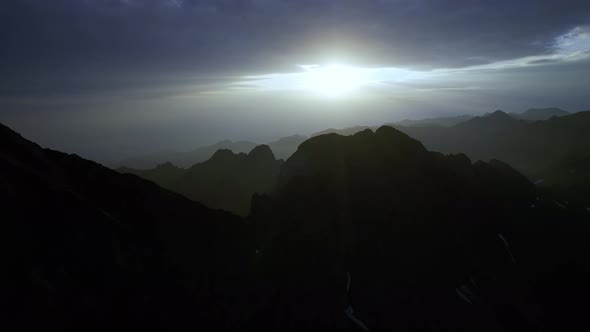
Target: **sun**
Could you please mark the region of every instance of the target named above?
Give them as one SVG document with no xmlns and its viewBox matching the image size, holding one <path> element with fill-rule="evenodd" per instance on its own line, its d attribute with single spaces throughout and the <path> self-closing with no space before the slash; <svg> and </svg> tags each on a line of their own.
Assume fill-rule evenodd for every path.
<svg viewBox="0 0 590 332">
<path fill-rule="evenodd" d="M 362 69 L 350 66 L 338 64 L 332 64 L 323 66 L 319 65 L 301 66 L 306 70 L 302 84 L 305 89 L 326 97 L 341 97 L 350 95 L 357 91 L 360 87 L 366 83 L 366 78 Z"/>
</svg>

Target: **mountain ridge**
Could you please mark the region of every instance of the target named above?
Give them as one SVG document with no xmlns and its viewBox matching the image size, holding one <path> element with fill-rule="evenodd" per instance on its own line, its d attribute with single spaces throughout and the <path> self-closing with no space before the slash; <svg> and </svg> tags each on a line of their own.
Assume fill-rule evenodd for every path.
<svg viewBox="0 0 590 332">
<path fill-rule="evenodd" d="M 277 190 L 269 195 L 257 195 L 253 201 L 250 222 L 263 230 L 260 260 L 279 269 L 267 277 L 267 283 L 276 285 L 279 298 L 272 304 L 287 315 L 296 315 L 295 330 L 317 321 L 336 330 L 346 329 L 346 322 L 312 315 L 322 308 L 332 308 L 333 312 L 352 312 L 351 325 L 359 321 L 370 330 L 413 330 L 418 322 L 430 321 L 437 329 L 454 331 L 535 330 L 537 324 L 550 325 L 551 318 L 541 316 L 525 303 L 533 303 L 551 311 L 556 299 L 546 293 L 546 285 L 565 277 L 558 261 L 572 254 L 563 249 L 575 241 L 577 246 L 588 247 L 583 236 L 553 238 L 552 248 L 556 250 L 551 258 L 539 253 L 547 251 L 545 239 L 565 224 L 583 228 L 577 234 L 589 234 L 590 226 L 568 217 L 565 208 L 539 197 L 535 187 L 529 180 L 505 163 L 497 160 L 472 162 L 465 154 L 446 155 L 426 150 L 420 142 L 393 128 L 384 126 L 373 132 L 370 128 L 346 137 L 332 133 L 313 137 L 301 145 L 296 153 L 283 164 Z M 584 249 L 580 249 L 575 266 L 585 265 Z M 293 285 L 305 285 L 314 291 L 303 291 Z M 349 296 L 346 286 L 353 283 L 354 294 Z M 467 313 L 478 307 L 477 318 Z M 576 279 L 576 287 L 580 287 L 584 278 Z M 582 323 L 578 318 L 571 326 Z M 576 213 L 584 213 L 579 206 Z"/>
<path fill-rule="evenodd" d="M 26 330 L 45 329 L 68 331 L 83 330 L 97 331 L 117 328 L 134 329 L 156 329 L 181 328 L 195 318 L 187 312 L 200 312 L 206 315 L 199 320 L 202 326 L 213 328 L 224 322 L 237 321 L 238 316 L 226 315 L 222 321 L 214 317 L 224 306 L 237 307 L 240 302 L 231 294 L 247 296 L 240 284 L 250 272 L 244 267 L 254 253 L 253 240 L 243 220 L 227 212 L 212 210 L 136 176 L 122 174 L 80 157 L 42 148 L 4 126 L 0 126 L 0 204 L 2 208 L 2 242 L 16 254 L 7 255 L 9 269 L 5 273 L 11 281 L 4 298 L 10 306 L 7 310 L 7 320 Z M 224 285 L 225 289 L 218 292 L 227 298 L 216 304 L 194 294 L 208 294 L 212 282 Z"/>
</svg>

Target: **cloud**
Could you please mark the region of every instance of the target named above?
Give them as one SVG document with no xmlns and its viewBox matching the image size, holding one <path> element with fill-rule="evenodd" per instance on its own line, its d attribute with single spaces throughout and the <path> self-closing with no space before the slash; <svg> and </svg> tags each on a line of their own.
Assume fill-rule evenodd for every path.
<svg viewBox="0 0 590 332">
<path fill-rule="evenodd" d="M 16 77 L 11 87 L 18 92 L 62 90 L 77 91 L 124 89 L 130 86 L 182 85 L 190 78 L 196 85 L 215 83 L 224 78 L 268 73 L 298 71 L 297 64 L 342 60 L 369 67 L 394 67 L 418 70 L 471 67 L 553 54 L 561 49 L 572 48 L 589 34 L 584 26 L 590 24 L 590 1 L 572 0 L 565 5 L 557 0 L 530 1 L 404 0 L 183 0 L 4 0 L 0 5 L 0 74 Z M 538 64 L 552 60 L 535 58 L 529 63 Z"/>
</svg>

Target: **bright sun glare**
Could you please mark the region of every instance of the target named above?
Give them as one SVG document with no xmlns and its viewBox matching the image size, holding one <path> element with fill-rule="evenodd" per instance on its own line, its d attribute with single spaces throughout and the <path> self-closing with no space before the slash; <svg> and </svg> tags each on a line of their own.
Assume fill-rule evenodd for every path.
<svg viewBox="0 0 590 332">
<path fill-rule="evenodd" d="M 362 85 L 366 83 L 366 78 L 362 69 L 344 65 L 336 64 L 322 66 L 318 65 L 302 66 L 302 68 L 306 70 L 302 84 L 305 89 L 327 97 L 340 97 L 349 95 L 359 89 Z"/>
</svg>

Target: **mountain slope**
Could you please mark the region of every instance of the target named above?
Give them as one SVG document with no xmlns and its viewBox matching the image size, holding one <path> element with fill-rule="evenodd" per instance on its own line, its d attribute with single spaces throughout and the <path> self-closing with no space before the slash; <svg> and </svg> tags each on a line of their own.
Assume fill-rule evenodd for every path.
<svg viewBox="0 0 590 332">
<path fill-rule="evenodd" d="M 587 325 L 578 313 L 576 302 L 589 294 L 584 285 L 588 272 L 587 256 L 590 248 L 585 238 L 590 234 L 589 215 L 580 207 L 567 209 L 538 197 L 534 186 L 523 176 L 504 163 L 497 161 L 472 163 L 465 155 L 443 155 L 427 151 L 421 143 L 390 127 L 381 127 L 375 133 L 367 129 L 352 136 L 329 134 L 315 137 L 303 143 L 298 150 L 282 167 L 277 191 L 271 196 L 255 196 L 250 221 L 266 233 L 261 245 L 261 261 L 276 268 L 267 275 L 267 284 L 275 285 L 276 298 L 270 307 L 289 318 L 295 331 L 314 325 L 328 330 L 415 331 L 534 331 L 542 328 L 556 331 L 579 324 Z M 548 285 L 560 288 L 564 280 L 579 293 L 546 292 Z M 570 264 L 566 270 L 562 268 L 565 261 Z"/>
<path fill-rule="evenodd" d="M 284 137 L 270 143 L 268 145 L 271 149 L 277 158 L 285 160 L 289 158 L 297 149 L 299 145 L 305 141 L 307 137 L 299 135 L 293 135 L 291 136 Z"/>
<path fill-rule="evenodd" d="M 535 179 L 553 177 L 553 173 L 559 166 L 586 156 L 590 148 L 590 112 L 579 112 L 574 114 L 531 123 L 512 119 L 508 115 L 495 112 L 496 116 L 490 116 L 477 118 L 450 128 L 430 127 L 417 128 L 413 127 L 397 127 L 398 129 L 423 142 L 429 149 L 446 153 L 457 153 L 462 152 L 475 159 L 485 159 L 496 158 L 507 162 L 521 171 L 531 178 Z"/>
<path fill-rule="evenodd" d="M 323 135 L 308 140 L 281 166 L 267 146 L 256 147 L 249 155 L 220 150 L 206 163 L 196 165 L 202 181 L 219 181 L 215 174 L 235 174 L 264 183 L 258 176 L 249 176 L 249 167 L 265 169 L 264 179 L 279 167 L 277 187 L 266 195 L 255 195 L 248 220 L 208 208 L 132 175 L 119 173 L 73 155 L 42 149 L 0 124 L 0 202 L 2 210 L 2 241 L 10 251 L 5 251 L 8 281 L 2 297 L 9 304 L 5 324 L 27 330 L 93 331 L 116 330 L 301 331 L 561 331 L 589 329 L 584 306 L 578 305 L 588 298 L 590 213 L 573 203 L 544 198 L 528 180 L 504 163 L 497 161 L 472 163 L 465 155 L 444 155 L 427 151 L 420 142 L 390 127 L 363 131 L 353 136 Z"/>
<path fill-rule="evenodd" d="M 13 282 L 9 285 L 4 298 L 10 306 L 6 316 L 24 330 L 39 328 L 64 331 L 130 329 L 166 330 L 184 328 L 193 323 L 198 312 L 199 326 L 211 329 L 237 324 L 238 316 L 231 314 L 231 308 L 241 306 L 240 299 L 247 288 L 242 285 L 248 277 L 247 265 L 253 252 L 247 227 L 240 219 L 227 213 L 211 210 L 132 175 L 123 175 L 79 157 L 45 149 L 24 139 L 6 127 L 0 125 L 0 199 L 2 210 L 2 241 L 12 252 L 7 258 L 9 270 L 4 273 Z"/>
<path fill-rule="evenodd" d="M 181 152 L 169 151 L 130 158 L 122 161 L 115 165 L 115 168 L 125 167 L 139 169 L 143 170 L 153 168 L 162 163 L 169 162 L 180 167 L 187 168 L 204 161 L 208 160 L 217 151 L 221 149 L 227 149 L 237 153 L 246 153 L 258 145 L 248 141 L 238 141 L 234 142 L 230 140 L 224 140 L 215 144 L 207 146 L 200 147 L 194 150 L 186 152 Z"/>
<path fill-rule="evenodd" d="M 339 129 L 330 128 L 313 134 L 310 136 L 313 137 L 329 134 L 336 134 L 346 136 L 353 135 L 364 130 L 369 129 L 374 129 L 373 127 L 365 126 L 354 126 L 354 127 Z"/>
<path fill-rule="evenodd" d="M 125 174 L 133 174 L 150 181 L 154 182 L 162 187 L 167 188 L 181 176 L 184 174 L 185 170 L 176 166 L 169 162 L 163 163 L 165 164 L 160 164 L 153 169 L 142 170 L 125 167 L 121 167 L 116 170 L 117 172 Z"/>
<path fill-rule="evenodd" d="M 557 108 L 541 108 L 537 109 L 535 108 L 531 108 L 522 113 L 516 115 L 517 118 L 528 121 L 536 121 L 547 120 L 553 117 L 558 117 L 570 115 L 570 113 L 561 109 Z"/>
<path fill-rule="evenodd" d="M 282 160 L 276 160 L 273 153 L 267 145 L 259 145 L 247 154 L 242 153 L 236 154 L 228 150 L 219 150 L 207 161 L 197 164 L 190 168 L 179 178 L 168 187 L 172 190 L 180 193 L 193 200 L 201 202 L 210 207 L 230 211 L 242 215 L 247 215 L 250 210 L 250 203 L 253 193 L 269 193 L 275 188 Z"/>
</svg>

